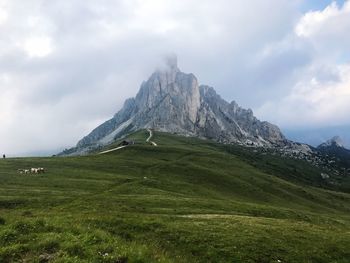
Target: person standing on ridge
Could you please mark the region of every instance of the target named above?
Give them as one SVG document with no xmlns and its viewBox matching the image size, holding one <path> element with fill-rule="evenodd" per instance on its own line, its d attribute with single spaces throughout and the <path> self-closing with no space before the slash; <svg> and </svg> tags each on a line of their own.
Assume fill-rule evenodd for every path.
<svg viewBox="0 0 350 263">
<path fill-rule="evenodd" d="M 3 153 L 3 159 L 7 158 L 6 157 L 5 153 L 4 155 Z"/>
</svg>

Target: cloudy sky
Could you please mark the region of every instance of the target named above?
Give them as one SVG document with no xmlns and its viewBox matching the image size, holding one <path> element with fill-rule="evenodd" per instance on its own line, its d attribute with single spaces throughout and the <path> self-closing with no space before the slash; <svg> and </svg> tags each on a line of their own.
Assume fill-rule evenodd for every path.
<svg viewBox="0 0 350 263">
<path fill-rule="evenodd" d="M 134 96 L 138 90 L 141 82 L 149 76 L 165 54 L 174 53 L 178 55 L 179 67 L 185 72 L 193 72 L 202 84 L 212 85 L 226 100 L 235 100 L 244 107 L 251 108 L 259 118 L 278 124 L 284 131 L 328 129 L 332 127 L 350 127 L 350 1 L 306 0 L 218 0 L 214 1 L 206 0 L 50 0 L 0 0 L 0 151 L 11 155 L 36 154 L 56 151 L 73 145 L 92 129 L 118 111 L 126 98 Z"/>
</svg>

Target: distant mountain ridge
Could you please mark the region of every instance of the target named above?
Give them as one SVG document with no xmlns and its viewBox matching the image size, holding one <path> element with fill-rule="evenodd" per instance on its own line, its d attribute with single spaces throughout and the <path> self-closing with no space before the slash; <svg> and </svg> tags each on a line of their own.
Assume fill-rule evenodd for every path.
<svg viewBox="0 0 350 263">
<path fill-rule="evenodd" d="M 336 136 L 332 138 L 321 144 L 316 148 L 320 149 L 330 147 L 341 148 L 345 148 L 344 145 L 343 140 L 338 136 Z"/>
<path fill-rule="evenodd" d="M 344 147 L 344 145 L 342 139 L 338 136 L 336 136 L 332 138 L 321 144 L 317 147 L 317 151 L 324 155 L 327 159 L 331 159 L 330 158 L 334 159 L 337 164 L 341 167 L 348 169 L 350 168 L 350 150 Z"/>
<path fill-rule="evenodd" d="M 177 60 L 176 56 L 167 57 L 166 68 L 153 73 L 147 81 L 143 82 L 140 89 L 135 98 L 126 99 L 123 108 L 109 120 L 99 126 L 77 143 L 76 153 L 82 153 L 96 147 L 106 145 L 127 134 L 136 130 L 149 128 L 154 130 L 212 139 L 224 143 L 238 143 L 259 146 L 283 146 L 289 143 L 278 127 L 268 122 L 258 120 L 250 109 L 242 109 L 234 100 L 230 103 L 221 98 L 212 87 L 198 84 L 197 78 L 192 74 L 187 74 L 180 71 L 177 65 Z"/>
<path fill-rule="evenodd" d="M 283 128 L 282 132 L 289 140 L 301 142 L 312 146 L 316 148 L 321 144 L 325 142 L 330 138 L 337 134 L 343 141 L 343 147 L 350 149 L 350 125 L 342 125 L 340 126 L 333 126 L 309 128 L 301 128 L 297 129 L 296 127 Z"/>
</svg>

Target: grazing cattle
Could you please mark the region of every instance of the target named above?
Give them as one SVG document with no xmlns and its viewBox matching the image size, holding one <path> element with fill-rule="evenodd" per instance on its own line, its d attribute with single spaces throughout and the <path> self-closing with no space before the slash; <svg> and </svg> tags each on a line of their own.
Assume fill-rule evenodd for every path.
<svg viewBox="0 0 350 263">
<path fill-rule="evenodd" d="M 39 168 L 22 169 L 17 169 L 17 171 L 21 174 L 36 174 L 45 173 L 46 170 L 44 168 L 41 167 Z"/>
<path fill-rule="evenodd" d="M 45 173 L 45 169 L 43 168 L 31 168 L 31 173 L 39 174 L 40 173 Z"/>
</svg>

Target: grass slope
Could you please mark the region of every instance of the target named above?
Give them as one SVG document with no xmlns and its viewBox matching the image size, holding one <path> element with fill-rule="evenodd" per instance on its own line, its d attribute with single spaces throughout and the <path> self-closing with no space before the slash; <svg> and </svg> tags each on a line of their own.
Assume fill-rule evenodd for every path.
<svg viewBox="0 0 350 263">
<path fill-rule="evenodd" d="M 343 192 L 338 192 L 318 187 L 319 171 L 305 163 L 267 155 L 262 157 L 250 151 L 234 146 L 224 146 L 208 141 L 171 135 L 157 132 L 152 139 L 160 146 L 154 147 L 144 142 L 149 132 L 141 130 L 128 138 L 137 141 L 135 145 L 107 154 L 65 158 L 23 158 L 0 160 L 0 262 L 228 262 L 350 262 L 350 194 Z M 19 175 L 16 169 L 45 166 L 47 173 L 40 175 Z"/>
</svg>

